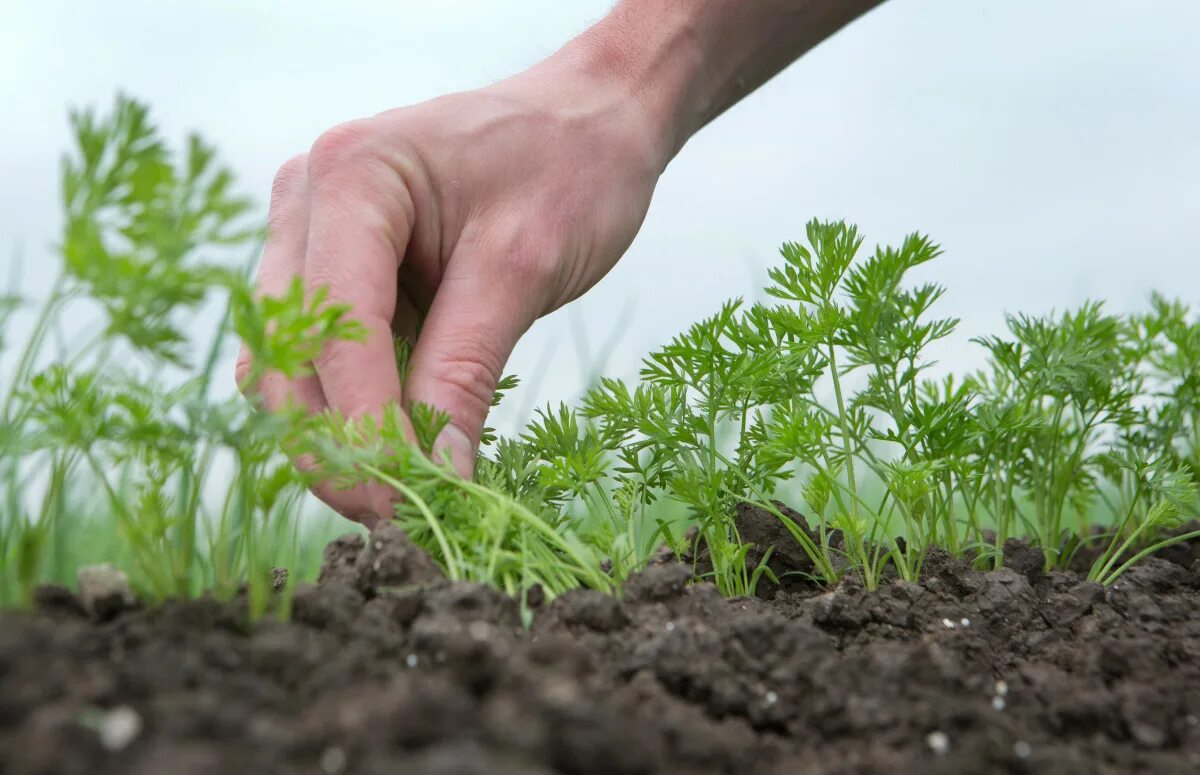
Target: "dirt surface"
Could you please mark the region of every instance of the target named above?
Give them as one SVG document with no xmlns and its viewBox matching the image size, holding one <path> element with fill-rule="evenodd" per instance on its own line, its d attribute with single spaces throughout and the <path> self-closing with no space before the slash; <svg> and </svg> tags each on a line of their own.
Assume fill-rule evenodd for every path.
<svg viewBox="0 0 1200 775">
<path fill-rule="evenodd" d="M 95 622 L 65 589 L 43 589 L 37 613 L 0 615 L 0 773 L 13 773 L 733 773 L 879 773 L 914 772 L 1192 773 L 1200 771 L 1200 631 L 1197 550 L 1185 547 L 1136 568 L 1107 590 L 1072 573 L 1041 574 L 1038 553 L 1011 546 L 1014 568 L 981 573 L 941 554 L 930 557 L 922 584 L 892 581 L 873 594 L 848 581 L 833 590 L 794 586 L 767 599 L 723 600 L 709 584 L 692 584 L 686 565 L 658 564 L 629 581 L 621 601 L 583 590 L 541 605 L 528 632 L 515 601 L 482 586 L 442 581 L 433 565 L 390 526 L 368 538 L 331 543 L 321 582 L 298 588 L 291 622 L 248 625 L 242 606 L 205 600 L 106 612 Z M 762 515 L 746 512 L 748 532 Z"/>
</svg>

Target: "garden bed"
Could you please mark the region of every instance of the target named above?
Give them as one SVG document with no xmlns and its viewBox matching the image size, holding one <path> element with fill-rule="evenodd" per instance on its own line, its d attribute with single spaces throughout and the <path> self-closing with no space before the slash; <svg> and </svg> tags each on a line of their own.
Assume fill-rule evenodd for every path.
<svg viewBox="0 0 1200 775">
<path fill-rule="evenodd" d="M 305 375 L 324 346 L 364 335 L 348 308 L 296 281 L 280 296 L 263 296 L 221 255 L 239 245 L 256 254 L 260 231 L 211 148 L 195 137 L 173 155 L 138 102 L 119 97 L 110 114 L 72 113 L 76 149 L 63 164 L 62 268 L 0 393 L 0 773 L 235 773 L 1178 772 L 1200 772 L 1200 560 L 1200 315 L 1191 305 L 1154 294 L 1144 312 L 1111 315 L 1096 301 L 1060 313 L 1007 315 L 1005 334 L 974 339 L 987 351 L 983 368 L 965 375 L 933 370 L 929 347 L 955 333 L 959 321 L 931 315 L 944 287 L 907 281 L 942 252 L 918 232 L 868 253 L 855 225 L 809 221 L 804 243 L 786 242 L 758 302 L 730 301 L 647 356 L 636 380 L 600 378 L 575 407 L 546 405 L 514 436 L 485 432 L 473 479 L 462 479 L 434 446 L 450 417 L 431 406 L 390 404 L 360 419 L 295 407 L 270 412 L 257 400 L 267 374 Z M 331 543 L 318 583 L 309 583 L 323 541 L 300 529 L 305 493 L 316 483 L 396 490 L 395 522 L 381 531 Z M 213 386 L 234 337 L 250 356 L 244 401 Z M 58 327 L 82 308 L 104 312 L 94 337 L 70 347 Z M 214 336 L 196 338 L 197 324 L 212 307 L 226 312 Z M 24 306 L 19 296 L 1 295 L 0 331 Z M 397 373 L 407 376 L 411 341 L 396 341 Z M 82 565 L 78 595 L 64 588 Z M 493 402 L 518 383 L 505 376 Z M 311 461 L 301 473 L 286 457 Z"/>
<path fill-rule="evenodd" d="M 1073 571 L 1042 572 L 1041 551 L 1010 544 L 1005 568 L 983 573 L 933 548 L 918 584 L 888 578 L 872 593 L 850 576 L 834 589 L 800 583 L 761 586 L 762 598 L 723 598 L 712 584 L 693 582 L 688 564 L 656 563 L 627 581 L 621 599 L 579 589 L 533 607 L 532 627 L 523 627 L 518 602 L 482 584 L 443 581 L 432 563 L 390 525 L 366 540 L 352 536 L 330 544 L 319 584 L 296 586 L 291 620 L 248 623 L 245 601 L 190 600 L 86 616 L 77 598 L 61 588 L 42 587 L 34 614 L 0 614 L 0 773 L 171 773 L 243 772 L 330 773 L 975 772 L 1196 772 L 1200 765 L 1200 543 L 1180 544 L 1133 567 L 1107 588 Z M 775 517 L 745 509 L 740 526 L 747 533 Z"/>
</svg>

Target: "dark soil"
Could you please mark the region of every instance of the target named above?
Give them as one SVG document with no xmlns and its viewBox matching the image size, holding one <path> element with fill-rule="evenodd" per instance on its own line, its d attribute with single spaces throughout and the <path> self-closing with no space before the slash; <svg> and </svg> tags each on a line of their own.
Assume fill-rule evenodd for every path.
<svg viewBox="0 0 1200 775">
<path fill-rule="evenodd" d="M 768 599 L 721 599 L 710 584 L 692 584 L 687 566 L 656 564 L 627 583 L 622 601 L 589 591 L 574 591 L 540 607 L 526 632 L 516 602 L 484 586 L 441 581 L 432 564 L 389 526 L 367 540 L 345 539 L 330 545 L 321 582 L 297 589 L 292 621 L 247 625 L 243 604 L 198 600 L 145 609 L 105 610 L 106 621 L 92 621 L 66 590 L 44 589 L 36 614 L 0 616 L 0 773 L 733 773 L 890 773 L 903 772 L 1192 773 L 1200 771 L 1200 632 L 1197 551 L 1186 547 L 1139 565 L 1108 590 L 1070 573 L 1041 574 L 1038 552 L 1011 545 L 1012 568 L 980 573 L 942 554 L 930 557 L 922 584 L 893 581 L 871 594 L 849 581 L 832 590 L 794 585 Z M 748 511 L 746 531 L 769 529 Z"/>
</svg>

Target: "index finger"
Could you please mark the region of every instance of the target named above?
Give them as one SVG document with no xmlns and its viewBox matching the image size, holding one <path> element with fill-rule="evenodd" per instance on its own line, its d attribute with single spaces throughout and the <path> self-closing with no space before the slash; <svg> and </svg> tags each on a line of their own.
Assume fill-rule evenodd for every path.
<svg viewBox="0 0 1200 775">
<path fill-rule="evenodd" d="M 354 124 L 326 132 L 317 142 L 309 155 L 310 217 L 304 267 L 305 281 L 310 291 L 322 286 L 327 287 L 330 301 L 350 305 L 350 317 L 360 322 L 366 330 L 365 341 L 333 341 L 313 362 L 328 404 L 352 419 L 369 414 L 378 415 L 386 403 L 401 401 L 401 384 L 394 353 L 391 325 L 396 306 L 397 271 L 411 232 L 411 199 L 401 180 L 371 147 L 374 137 Z"/>
</svg>

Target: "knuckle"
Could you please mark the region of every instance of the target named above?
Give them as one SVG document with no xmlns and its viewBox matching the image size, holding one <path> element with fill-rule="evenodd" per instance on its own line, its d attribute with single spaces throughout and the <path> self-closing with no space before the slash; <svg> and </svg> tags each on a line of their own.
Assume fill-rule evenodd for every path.
<svg viewBox="0 0 1200 775">
<path fill-rule="evenodd" d="M 305 283 L 310 294 L 322 289 L 327 293 L 326 302 L 346 302 L 352 297 L 348 290 L 352 284 L 351 269 L 344 263 L 333 261 L 318 261 L 306 270 Z"/>
<path fill-rule="evenodd" d="M 350 349 L 352 345 L 351 341 L 340 339 L 333 339 L 324 343 L 313 360 L 313 365 L 319 371 L 336 368 L 348 361 L 348 356 L 352 355 Z"/>
<path fill-rule="evenodd" d="M 531 286 L 541 288 L 555 280 L 559 269 L 558 254 L 556 250 L 546 245 L 531 240 L 519 244 L 513 249 L 503 254 L 500 270 L 506 278 L 524 287 Z"/>
<path fill-rule="evenodd" d="M 502 366 L 496 364 L 496 359 L 486 347 L 477 346 L 473 348 L 460 349 L 456 355 L 440 359 L 433 371 L 433 377 L 438 383 L 439 403 L 450 412 L 454 420 L 470 428 L 484 420 L 491 402 Z"/>
<path fill-rule="evenodd" d="M 363 121 L 343 123 L 330 129 L 321 134 L 313 145 L 308 156 L 307 171 L 314 180 L 327 177 L 345 169 L 346 165 L 363 157 L 370 149 L 370 135 Z"/>
</svg>

